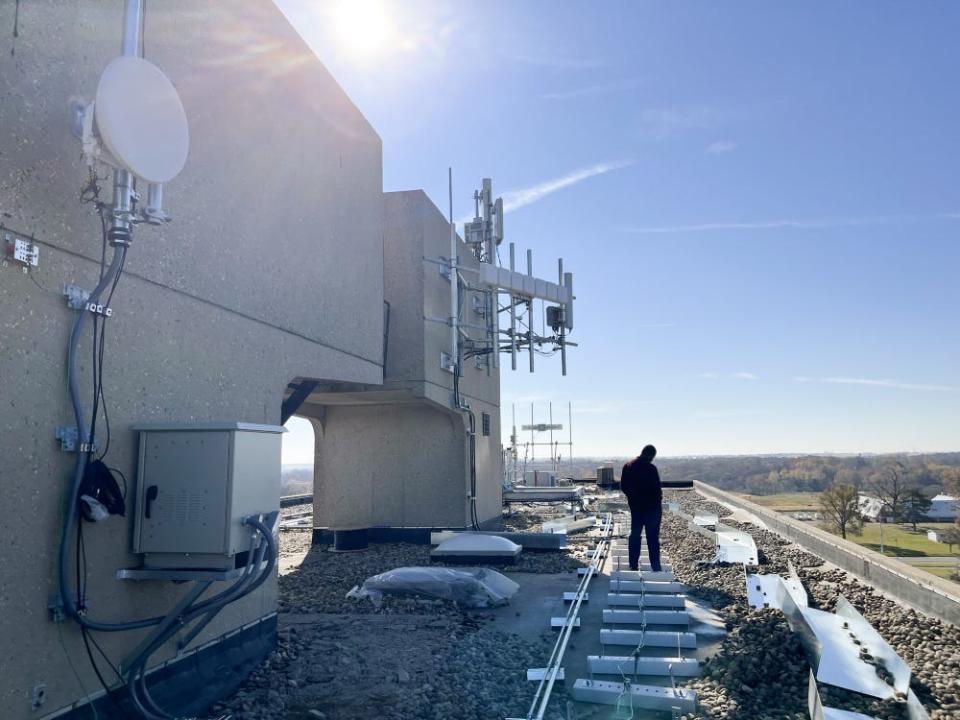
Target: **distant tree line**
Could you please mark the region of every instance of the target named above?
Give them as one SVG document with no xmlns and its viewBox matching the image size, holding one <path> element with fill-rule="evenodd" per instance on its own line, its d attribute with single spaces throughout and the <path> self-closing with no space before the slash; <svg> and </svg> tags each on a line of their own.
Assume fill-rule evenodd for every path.
<svg viewBox="0 0 960 720">
<path fill-rule="evenodd" d="M 887 502 L 878 489 L 896 504 L 898 513 L 910 489 L 919 490 L 926 498 L 941 492 L 960 491 L 960 453 L 940 453 L 924 455 L 841 456 L 747 456 L 684 458 L 668 458 L 657 461 L 663 480 L 700 480 L 725 490 L 758 495 L 766 495 L 793 492 L 821 492 L 837 484 L 848 485 L 877 496 Z"/>
</svg>

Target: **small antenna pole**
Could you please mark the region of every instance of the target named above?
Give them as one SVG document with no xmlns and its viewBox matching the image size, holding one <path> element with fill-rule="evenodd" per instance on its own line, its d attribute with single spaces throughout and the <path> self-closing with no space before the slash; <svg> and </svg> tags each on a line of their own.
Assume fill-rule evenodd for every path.
<svg viewBox="0 0 960 720">
<path fill-rule="evenodd" d="M 531 427 L 530 434 L 531 438 L 530 442 L 531 448 L 531 464 L 535 459 L 535 445 L 536 447 L 534 432 L 535 434 L 534 406 L 531 401 Z"/>
<path fill-rule="evenodd" d="M 448 176 L 449 219 L 450 227 L 450 273 L 451 295 L 450 317 L 451 333 L 451 360 L 453 364 L 454 381 L 460 367 L 458 327 L 459 311 L 459 278 L 457 266 L 457 256 L 458 252 L 455 225 L 453 218 L 453 200 L 452 167 L 448 167 Z"/>
<path fill-rule="evenodd" d="M 567 371 L 566 342 L 565 337 L 566 321 L 565 317 L 566 307 L 562 305 L 562 314 L 559 329 L 559 344 L 560 348 L 562 376 L 567 376 Z M 561 257 L 558 262 L 559 270 L 559 285 L 564 287 L 564 279 L 563 260 Z"/>
<path fill-rule="evenodd" d="M 535 357 L 534 354 L 534 326 L 533 303 L 533 298 L 527 301 L 528 334 L 529 372 L 534 372 Z M 532 259 L 532 249 L 527 249 L 527 275 L 533 277 Z"/>
<path fill-rule="evenodd" d="M 549 414 L 550 436 L 551 458 L 551 465 L 555 472 L 556 470 L 556 452 L 554 444 L 553 429 L 552 400 L 549 403 Z"/>
<path fill-rule="evenodd" d="M 516 307 L 513 294 L 509 294 L 510 310 L 510 335 L 511 365 L 514 372 L 517 368 L 517 352 L 516 329 Z M 510 272 L 516 271 L 515 262 L 515 243 L 511 242 L 509 248 L 509 252 Z"/>
</svg>

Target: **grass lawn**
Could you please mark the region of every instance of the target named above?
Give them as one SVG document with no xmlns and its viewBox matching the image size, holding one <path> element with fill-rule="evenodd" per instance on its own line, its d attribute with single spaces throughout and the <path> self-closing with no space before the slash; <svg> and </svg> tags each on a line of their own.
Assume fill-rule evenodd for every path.
<svg viewBox="0 0 960 720">
<path fill-rule="evenodd" d="M 950 580 L 954 579 L 953 576 L 957 571 L 957 564 L 946 566 L 937 565 L 931 566 L 918 566 L 918 568 L 942 578 Z"/>
<path fill-rule="evenodd" d="M 796 492 L 768 495 L 761 495 L 737 494 L 748 500 L 764 507 L 780 512 L 815 511 L 819 510 L 819 499 L 820 493 L 814 492 Z"/>
<path fill-rule="evenodd" d="M 848 534 L 848 540 L 879 552 L 881 527 L 883 532 L 884 554 L 889 556 L 902 557 L 945 556 L 951 555 L 947 544 L 935 543 L 927 539 L 926 534 L 927 529 L 946 529 L 953 526 L 952 523 L 918 523 L 918 531 L 914 533 L 911 525 L 895 524 L 865 523 L 862 535 Z M 954 545 L 952 555 L 960 558 L 960 546 Z"/>
</svg>

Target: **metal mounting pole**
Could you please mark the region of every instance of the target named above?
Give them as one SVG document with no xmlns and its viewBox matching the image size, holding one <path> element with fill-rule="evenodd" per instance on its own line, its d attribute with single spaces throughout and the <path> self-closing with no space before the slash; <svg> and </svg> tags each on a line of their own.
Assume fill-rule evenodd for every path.
<svg viewBox="0 0 960 720">
<path fill-rule="evenodd" d="M 129 246 L 133 227 L 135 181 L 130 172 L 124 169 L 116 168 L 113 175 L 113 204 L 112 219 L 109 235 L 112 244 Z M 126 0 L 124 9 L 123 28 L 121 51 L 123 56 L 132 57 L 140 57 L 143 15 L 142 0 Z"/>
<path fill-rule="evenodd" d="M 517 368 L 517 351 L 516 328 L 516 308 L 512 292 L 509 296 L 510 306 L 510 321 L 511 365 L 514 372 Z M 509 259 L 511 272 L 515 272 L 515 243 L 511 242 L 509 248 Z"/>
<path fill-rule="evenodd" d="M 527 301 L 528 334 L 529 369 L 530 373 L 534 372 L 535 357 L 534 356 L 534 332 L 533 299 Z M 532 249 L 527 249 L 527 275 L 533 277 L 532 260 Z"/>
<path fill-rule="evenodd" d="M 530 438 L 531 454 L 531 464 L 535 459 L 535 445 L 536 447 L 534 432 L 535 432 L 534 427 L 535 423 L 534 416 L 534 407 L 532 402 L 531 405 L 531 428 L 530 432 L 531 440 Z"/>
<path fill-rule="evenodd" d="M 556 459 L 556 455 L 553 436 L 553 427 L 552 404 L 551 400 L 548 405 L 549 409 L 550 440 L 551 454 L 551 466 L 555 472 L 557 470 Z"/>
<path fill-rule="evenodd" d="M 459 372 L 460 365 L 459 348 L 459 329 L 458 325 L 459 315 L 459 281 L 457 257 L 458 252 L 455 225 L 453 218 L 453 204 L 452 167 L 448 167 L 448 190 L 450 234 L 450 253 L 451 315 L 450 319 L 451 331 L 451 360 L 453 364 L 453 371 L 455 375 Z"/>
<path fill-rule="evenodd" d="M 567 365 L 565 333 L 566 327 L 566 308 L 564 305 L 559 331 L 559 341 L 561 357 L 561 362 L 562 376 L 567 376 Z M 558 259 L 559 273 L 559 285 L 563 287 L 565 277 L 563 267 L 563 258 Z"/>
</svg>

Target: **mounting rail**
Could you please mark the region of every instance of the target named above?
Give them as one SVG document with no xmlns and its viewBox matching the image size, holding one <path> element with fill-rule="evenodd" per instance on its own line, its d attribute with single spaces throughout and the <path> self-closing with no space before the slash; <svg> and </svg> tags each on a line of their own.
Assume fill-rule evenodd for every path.
<svg viewBox="0 0 960 720">
<path fill-rule="evenodd" d="M 555 682 L 563 678 L 561 665 L 566 648 L 573 632 L 579 624 L 579 612 L 582 604 L 588 596 L 587 590 L 592 579 L 599 570 L 603 561 L 604 552 L 596 552 L 586 573 L 581 578 L 577 589 L 574 594 L 549 660 L 540 679 L 538 687 L 524 720 L 543 720 Z M 614 525 L 611 513 L 605 513 L 603 522 L 599 525 L 603 531 L 597 546 L 597 550 L 603 550 L 610 542 Z M 508 718 L 505 720 L 523 720 L 519 718 Z"/>
</svg>

